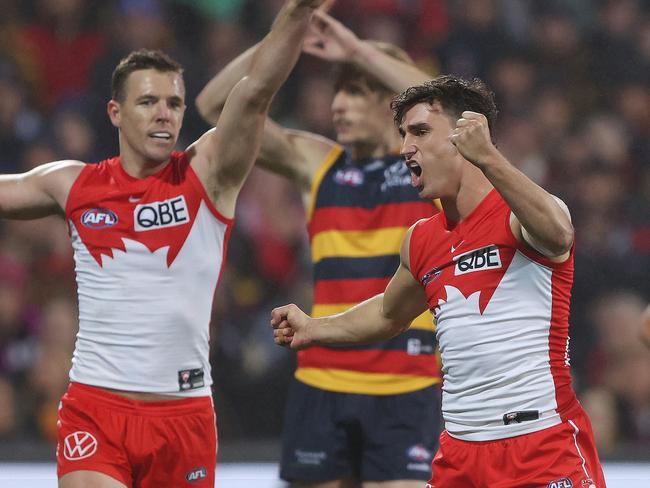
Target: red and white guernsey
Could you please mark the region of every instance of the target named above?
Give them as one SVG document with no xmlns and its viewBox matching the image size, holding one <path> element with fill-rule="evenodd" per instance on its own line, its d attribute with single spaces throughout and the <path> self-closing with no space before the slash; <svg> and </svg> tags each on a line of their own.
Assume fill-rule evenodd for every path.
<svg viewBox="0 0 650 488">
<path fill-rule="evenodd" d="M 79 302 L 79 326 L 70 378 L 74 382 L 122 390 L 189 396 L 210 395 L 211 377 L 209 359 L 209 322 L 214 291 L 225 259 L 226 247 L 232 222 L 217 211 L 190 165 L 186 153 L 174 152 L 168 165 L 157 174 L 141 179 L 133 178 L 124 171 L 118 157 L 84 167 L 71 188 L 66 207 L 75 260 Z"/>
<path fill-rule="evenodd" d="M 493 189 L 469 216 L 455 226 L 447 222 L 443 213 L 417 223 L 412 232 L 410 243 L 410 265 L 414 277 L 424 286 L 430 308 L 435 315 L 444 376 L 442 409 L 446 428 L 450 435 L 464 440 L 477 441 L 500 439 L 537 431 L 558 424 L 578 406 L 571 384 L 568 355 L 568 324 L 570 295 L 573 279 L 573 253 L 564 263 L 554 263 L 516 240 L 509 225 L 510 209 L 497 191 Z"/>
</svg>

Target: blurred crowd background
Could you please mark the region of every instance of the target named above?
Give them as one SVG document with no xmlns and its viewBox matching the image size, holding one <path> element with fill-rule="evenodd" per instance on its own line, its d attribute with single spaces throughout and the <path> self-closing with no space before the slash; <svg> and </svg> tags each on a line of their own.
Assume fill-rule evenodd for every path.
<svg viewBox="0 0 650 488">
<path fill-rule="evenodd" d="M 639 341 L 640 314 L 650 299 L 650 1 L 638 0 L 338 0 L 331 13 L 361 37 L 389 41 L 405 48 L 431 74 L 452 73 L 485 79 L 495 92 L 500 112 L 497 133 L 498 146 L 516 166 L 568 204 L 575 222 L 577 247 L 570 350 L 576 390 L 592 417 L 601 454 L 606 459 L 650 459 L 650 350 Z M 231 59 L 264 36 L 283 1 L 277 0 L 0 0 L 0 173 L 24 172 L 44 162 L 67 158 L 95 162 L 118 153 L 117 132 L 108 121 L 105 108 L 110 96 L 110 74 L 121 57 L 139 47 L 162 48 L 185 65 L 188 110 L 179 148 L 183 148 L 208 128 L 194 108 L 194 98 L 206 82 Z M 274 345 L 268 325 L 270 308 L 291 301 L 308 307 L 311 299 L 310 271 L 304 214 L 299 196 L 286 181 L 255 169 L 241 196 L 227 263 L 216 297 L 211 331 L 215 397 L 221 442 L 279 438 L 287 383 L 294 367 L 294 354 Z M 66 225 L 60 218 L 28 222 L 0 222 L 0 444 L 6 454 L 17 444 L 47 445 L 53 458 L 57 402 L 65 389 L 77 327 L 76 292 L 73 263 Z M 330 119 L 331 85 L 329 65 L 305 56 L 274 103 L 272 116 L 284 124 L 334 137 Z"/>
</svg>

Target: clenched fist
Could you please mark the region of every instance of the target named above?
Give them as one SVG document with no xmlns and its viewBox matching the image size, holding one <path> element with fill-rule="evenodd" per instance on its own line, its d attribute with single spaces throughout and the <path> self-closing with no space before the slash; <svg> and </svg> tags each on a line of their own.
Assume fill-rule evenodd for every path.
<svg viewBox="0 0 650 488">
<path fill-rule="evenodd" d="M 309 334 L 311 327 L 314 327 L 309 323 L 313 320 L 298 307 L 294 303 L 273 309 L 271 313 L 271 325 L 273 328 L 274 340 L 276 344 L 289 347 L 292 349 L 301 349 L 310 345 L 311 339 Z"/>
<path fill-rule="evenodd" d="M 464 158 L 480 168 L 489 157 L 495 153 L 496 149 L 492 142 L 487 118 L 482 114 L 470 111 L 464 111 L 456 123 L 456 127 L 452 132 L 450 139 Z"/>
</svg>

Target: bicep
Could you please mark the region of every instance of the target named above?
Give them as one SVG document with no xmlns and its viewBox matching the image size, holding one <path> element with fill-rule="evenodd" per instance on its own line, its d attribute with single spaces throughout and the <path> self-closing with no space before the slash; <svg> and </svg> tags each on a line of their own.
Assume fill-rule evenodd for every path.
<svg viewBox="0 0 650 488">
<path fill-rule="evenodd" d="M 407 268 L 401 264 L 387 286 L 384 296 L 382 311 L 382 315 L 396 322 L 405 323 L 409 323 L 422 313 L 428 308 L 426 296 L 423 288 L 415 279 Z"/>
<path fill-rule="evenodd" d="M 64 202 L 62 196 L 66 192 L 62 189 L 64 183 L 60 173 L 65 163 L 55 162 L 40 166 L 26 173 L 13 175 L 0 175 L 0 215 L 5 218 L 22 219 L 33 219 L 56 214 L 62 214 Z"/>
<path fill-rule="evenodd" d="M 570 255 L 570 251 L 557 255 L 553 253 L 540 242 L 521 224 L 515 214 L 511 211 L 509 219 L 510 227 L 513 234 L 518 241 L 525 244 L 549 259 L 554 262 L 560 263 L 566 261 Z M 571 223 L 571 216 L 567 205 L 558 197 L 554 195 L 551 195 L 562 211 L 562 217 L 568 219 L 569 223 Z"/>
<path fill-rule="evenodd" d="M 400 253 L 400 265 L 388 285 L 384 296 L 383 311 L 386 316 L 396 316 L 398 321 L 406 321 L 409 323 L 428 308 L 428 304 L 425 291 L 421 284 L 416 280 L 411 271 L 410 246 L 411 237 L 416 224 L 413 224 L 406 232 L 401 244 Z"/>
<path fill-rule="evenodd" d="M 254 87 L 249 86 L 250 78 L 244 78 L 234 87 L 227 100 L 224 109 L 216 127 L 205 133 L 200 139 L 187 149 L 193 168 L 219 212 L 229 217 L 234 215 L 234 209 L 237 196 L 258 155 L 266 113 L 267 104 L 259 102 L 253 94 L 257 92 Z"/>
<path fill-rule="evenodd" d="M 250 79 L 244 78 L 233 89 L 228 98 L 221 116 L 216 126 L 217 137 L 214 138 L 214 151 L 210 156 L 220 181 L 229 186 L 240 186 L 248 173 L 259 151 L 266 114 L 266 105 L 261 103 L 252 95 L 254 91 L 249 88 Z"/>
</svg>

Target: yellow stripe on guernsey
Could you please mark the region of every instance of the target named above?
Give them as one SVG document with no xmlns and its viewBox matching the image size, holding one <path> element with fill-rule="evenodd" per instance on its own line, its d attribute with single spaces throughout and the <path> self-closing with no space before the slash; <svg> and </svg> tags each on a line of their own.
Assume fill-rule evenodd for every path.
<svg viewBox="0 0 650 488">
<path fill-rule="evenodd" d="M 333 257 L 369 257 L 395 254 L 399 249 L 406 230 L 404 227 L 391 227 L 382 229 L 375 229 L 367 231 L 342 231 L 338 230 L 321 232 L 315 235 L 312 240 L 312 259 L 315 264 L 322 259 Z"/>
<path fill-rule="evenodd" d="M 310 221 L 313 214 L 316 200 L 316 194 L 325 175 L 337 160 L 345 148 L 337 144 L 332 147 L 332 148 L 326 156 L 323 162 L 314 177 L 312 183 L 308 207 L 307 210 L 307 221 Z"/>
<path fill-rule="evenodd" d="M 302 368 L 296 371 L 295 377 L 300 381 L 314 387 L 337 392 L 360 394 L 385 395 L 392 395 L 406 393 L 425 388 L 440 382 L 438 378 L 377 373 L 359 372 L 336 369 Z"/>
<path fill-rule="evenodd" d="M 342 313 L 357 304 L 352 303 L 346 304 L 314 304 L 312 311 L 312 316 L 316 318 L 335 314 Z M 434 331 L 435 329 L 433 324 L 432 315 L 427 311 L 425 311 L 415 319 L 411 324 L 410 329 L 417 329 Z"/>
</svg>

